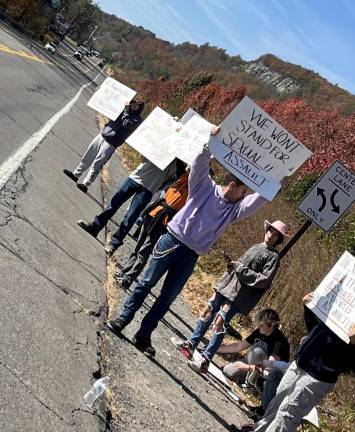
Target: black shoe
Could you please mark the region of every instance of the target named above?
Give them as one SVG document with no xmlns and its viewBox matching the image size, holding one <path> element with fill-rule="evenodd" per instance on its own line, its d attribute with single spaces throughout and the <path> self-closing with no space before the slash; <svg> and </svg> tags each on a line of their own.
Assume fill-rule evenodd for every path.
<svg viewBox="0 0 355 432">
<path fill-rule="evenodd" d="M 87 193 L 88 189 L 89 188 L 85 185 L 81 183 L 77 183 L 77 186 L 82 192 Z"/>
<path fill-rule="evenodd" d="M 106 324 L 110 331 L 112 331 L 115 335 L 119 336 L 124 328 L 125 328 L 126 324 L 124 320 L 120 318 L 115 319 L 117 320 L 108 320 L 107 319 Z"/>
<path fill-rule="evenodd" d="M 109 257 L 112 256 L 117 249 L 118 247 L 114 245 L 111 243 L 110 243 L 106 245 L 104 249 L 106 253 L 107 253 Z"/>
<path fill-rule="evenodd" d="M 63 173 L 69 177 L 69 178 L 75 182 L 79 181 L 78 180 L 78 176 L 77 178 L 70 170 L 64 169 L 63 168 Z"/>
<path fill-rule="evenodd" d="M 125 275 L 121 273 L 120 276 L 116 277 L 116 282 L 120 284 L 122 288 L 127 289 L 129 289 L 132 283 L 132 281 L 125 276 Z"/>
<path fill-rule="evenodd" d="M 249 418 L 255 421 L 256 422 L 262 418 L 264 416 L 265 412 L 262 406 L 260 405 L 261 406 L 249 407 L 248 406 L 248 411 L 251 412 L 247 414 Z"/>
<path fill-rule="evenodd" d="M 133 342 L 135 346 L 135 347 L 145 354 L 150 357 L 155 357 L 156 352 L 154 348 L 152 347 L 150 338 L 145 338 L 137 337 L 137 335 L 133 337 Z"/>
<path fill-rule="evenodd" d="M 98 236 L 100 229 L 99 231 L 97 227 L 95 224 L 91 223 L 86 223 L 86 222 L 82 220 L 78 220 L 77 223 L 81 228 L 91 235 L 96 238 Z"/>
</svg>

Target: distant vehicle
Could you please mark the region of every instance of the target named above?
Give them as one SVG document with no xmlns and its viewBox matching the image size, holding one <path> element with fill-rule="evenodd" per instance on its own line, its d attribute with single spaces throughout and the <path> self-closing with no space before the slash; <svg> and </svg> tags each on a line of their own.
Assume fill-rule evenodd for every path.
<svg viewBox="0 0 355 432">
<path fill-rule="evenodd" d="M 81 61 L 85 55 L 87 55 L 88 50 L 84 47 L 83 46 L 79 46 L 74 53 L 74 55 L 72 55 Z"/>
<path fill-rule="evenodd" d="M 57 50 L 57 46 L 53 43 L 49 42 L 47 42 L 45 46 L 45 49 L 49 51 L 53 54 L 55 54 L 56 50 Z"/>
</svg>

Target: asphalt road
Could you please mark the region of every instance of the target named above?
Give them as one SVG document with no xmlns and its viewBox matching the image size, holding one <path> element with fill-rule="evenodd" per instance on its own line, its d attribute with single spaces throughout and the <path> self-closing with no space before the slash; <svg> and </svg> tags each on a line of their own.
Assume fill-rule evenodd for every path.
<svg viewBox="0 0 355 432">
<path fill-rule="evenodd" d="M 106 302 L 102 287 L 106 278 L 106 259 L 102 246 L 97 240 L 87 237 L 76 225 L 75 221 L 98 211 L 102 201 L 100 182 L 94 184 L 90 195 L 83 195 L 62 172 L 63 167 L 73 168 L 97 132 L 96 114 L 85 106 L 96 85 L 92 84 L 87 86 L 69 113 L 63 116 L 32 153 L 12 175 L 0 192 L 0 268 L 1 280 L 0 311 L 1 340 L 0 351 L 0 428 L 2 432 L 78 431 L 93 432 L 104 428 L 101 421 L 81 404 L 82 397 L 89 389 L 99 369 L 99 346 L 98 327 Z M 9 157 L 40 130 L 46 122 L 74 97 L 82 86 L 90 82 L 97 74 L 96 69 L 87 71 L 85 65 L 78 65 L 69 57 L 48 55 L 44 50 L 6 27 L 0 26 L 0 170 Z"/>
<path fill-rule="evenodd" d="M 172 335 L 189 335 L 195 320 L 181 299 L 176 302 L 154 334 L 153 343 L 157 350 L 156 360 L 152 361 L 138 351 L 130 342 L 143 314 L 155 298 L 150 297 L 122 338 L 115 337 L 102 326 L 106 303 L 103 286 L 106 280 L 106 257 L 103 249 L 104 233 L 96 241 L 76 226 L 76 219 L 91 220 L 99 211 L 103 200 L 100 182 L 95 182 L 88 195 L 82 194 L 62 172 L 63 167 L 74 168 L 90 141 L 97 132 L 96 114 L 85 105 L 95 88 L 91 83 L 84 90 L 70 112 L 62 117 L 0 190 L 0 264 L 1 286 L 0 301 L 2 338 L 0 348 L 0 381 L 2 385 L 0 403 L 0 432 L 73 432 L 92 432 L 108 430 L 101 419 L 83 407 L 81 399 L 97 375 L 99 368 L 110 377 L 110 402 L 115 421 L 111 430 L 129 432 L 174 431 L 228 431 L 231 424 L 241 425 L 247 420 L 224 387 L 212 377 L 200 377 L 189 369 L 183 356 L 176 352 L 169 341 Z M 73 60 L 66 49 L 53 56 L 25 38 L 0 25 L 0 170 L 9 157 L 42 128 L 44 123 L 59 111 L 75 96 L 80 88 L 97 76 L 97 70 Z M 110 189 L 105 198 L 110 198 L 114 187 L 128 174 L 115 154 L 110 163 Z M 116 254 L 117 262 L 124 262 L 135 244 L 129 237 Z M 126 293 L 117 286 L 117 304 L 124 300 Z M 118 222 L 127 208 L 125 204 L 115 218 Z M 111 221 L 107 229 L 115 228 Z"/>
<path fill-rule="evenodd" d="M 57 112 L 74 96 L 81 86 L 91 80 L 98 74 L 98 70 L 90 66 L 87 61 L 82 62 L 70 56 L 70 52 L 64 45 L 54 56 L 35 43 L 20 34 L 14 32 L 6 26 L 0 23 L 0 124 L 1 136 L 0 161 L 4 160 L 20 146 L 50 118 Z M 88 92 L 93 90 L 88 88 Z"/>
</svg>

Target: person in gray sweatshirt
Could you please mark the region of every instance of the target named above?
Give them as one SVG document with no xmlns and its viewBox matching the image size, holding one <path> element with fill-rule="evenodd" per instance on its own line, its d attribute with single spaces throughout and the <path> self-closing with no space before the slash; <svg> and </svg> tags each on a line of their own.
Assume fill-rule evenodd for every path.
<svg viewBox="0 0 355 432">
<path fill-rule="evenodd" d="M 200 342 L 212 323 L 212 333 L 210 341 L 202 354 L 202 358 L 198 360 L 189 360 L 189 366 L 194 370 L 201 373 L 206 373 L 210 362 L 224 339 L 226 326 L 237 313 L 248 315 L 271 285 L 279 265 L 279 255 L 275 247 L 282 243 L 287 234 L 287 226 L 281 221 L 272 222 L 264 221 L 264 241 L 254 245 L 243 254 L 237 261 L 233 261 L 228 257 L 228 264 L 225 272 L 217 283 L 214 294 L 203 311 L 191 336 L 186 340 L 171 338 L 171 342 L 190 359 L 194 350 Z"/>
<path fill-rule="evenodd" d="M 116 120 L 111 120 L 105 125 L 103 129 L 94 139 L 90 144 L 86 152 L 73 172 L 67 169 L 63 169 L 63 173 L 76 182 L 79 189 L 86 193 L 89 187 L 94 181 L 104 166 L 118 147 L 122 145 L 125 141 L 142 122 L 141 114 L 144 108 L 144 102 L 136 96 L 132 101 L 128 103 L 123 111 Z M 88 169 L 88 173 L 82 183 L 77 183 L 81 175 Z"/>
</svg>

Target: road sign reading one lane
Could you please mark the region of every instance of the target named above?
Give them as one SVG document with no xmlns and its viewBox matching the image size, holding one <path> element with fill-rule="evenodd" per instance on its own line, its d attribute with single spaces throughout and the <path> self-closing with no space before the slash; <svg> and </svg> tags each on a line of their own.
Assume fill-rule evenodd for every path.
<svg viewBox="0 0 355 432">
<path fill-rule="evenodd" d="M 331 167 L 327 170 L 309 192 L 307 193 L 298 206 L 298 209 L 309 219 L 325 231 L 329 232 L 347 209 L 351 206 L 355 199 L 355 174 L 348 169 L 340 161 L 335 161 Z"/>
</svg>

